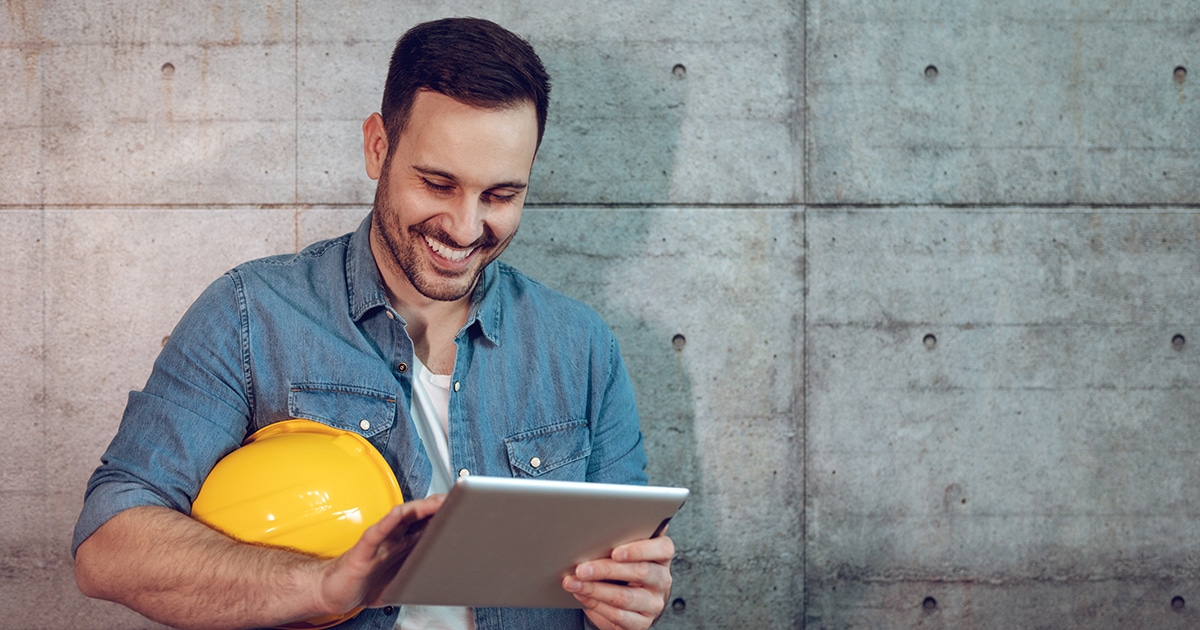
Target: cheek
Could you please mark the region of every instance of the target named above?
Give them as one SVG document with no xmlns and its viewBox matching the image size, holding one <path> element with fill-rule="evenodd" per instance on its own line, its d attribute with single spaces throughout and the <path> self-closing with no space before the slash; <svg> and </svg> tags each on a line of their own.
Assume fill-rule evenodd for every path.
<svg viewBox="0 0 1200 630">
<path fill-rule="evenodd" d="M 421 199 L 419 195 L 415 195 L 409 190 L 401 188 L 389 190 L 388 198 L 388 210 L 392 223 L 398 225 L 412 225 L 420 222 L 428 216 L 421 216 L 422 212 L 430 207 L 428 200 Z"/>
<path fill-rule="evenodd" d="M 512 210 L 497 214 L 490 223 L 495 236 L 502 241 L 506 240 L 516 232 L 519 226 L 522 213 L 520 207 Z"/>
</svg>

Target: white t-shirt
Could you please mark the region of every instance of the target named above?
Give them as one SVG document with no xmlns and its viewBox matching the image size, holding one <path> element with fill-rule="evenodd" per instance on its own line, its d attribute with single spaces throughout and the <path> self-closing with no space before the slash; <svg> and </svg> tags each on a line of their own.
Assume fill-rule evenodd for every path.
<svg viewBox="0 0 1200 630">
<path fill-rule="evenodd" d="M 413 396 L 411 413 L 419 436 L 425 448 L 432 465 L 432 476 L 428 494 L 447 493 L 453 484 L 448 439 L 448 410 L 451 376 L 432 373 L 413 355 Z M 395 626 L 404 630 L 471 630 L 475 627 L 472 608 L 463 607 L 403 605 Z"/>
</svg>

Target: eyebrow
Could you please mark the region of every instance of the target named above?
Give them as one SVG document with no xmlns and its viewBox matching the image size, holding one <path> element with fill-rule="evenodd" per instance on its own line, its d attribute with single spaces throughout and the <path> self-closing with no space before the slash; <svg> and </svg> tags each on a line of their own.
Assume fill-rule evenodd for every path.
<svg viewBox="0 0 1200 630">
<path fill-rule="evenodd" d="M 443 178 L 452 181 L 457 182 L 458 178 L 449 173 L 435 169 L 420 166 L 416 165 L 412 165 L 412 169 L 424 175 L 429 176 Z M 504 188 L 510 188 L 518 191 L 526 189 L 528 186 L 527 182 L 515 181 L 509 182 L 501 182 L 490 185 L 487 189 Z"/>
</svg>

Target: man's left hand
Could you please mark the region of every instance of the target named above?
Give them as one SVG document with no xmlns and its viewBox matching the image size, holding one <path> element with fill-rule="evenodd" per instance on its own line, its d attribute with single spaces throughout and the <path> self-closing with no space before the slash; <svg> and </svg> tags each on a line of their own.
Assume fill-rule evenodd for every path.
<svg viewBox="0 0 1200 630">
<path fill-rule="evenodd" d="M 629 543 L 614 549 L 610 557 L 582 563 L 575 568 L 574 574 L 563 578 L 563 587 L 580 601 L 590 622 L 601 630 L 647 629 L 663 611 L 671 589 L 670 563 L 675 551 L 673 541 L 664 535 L 656 538 Z"/>
</svg>

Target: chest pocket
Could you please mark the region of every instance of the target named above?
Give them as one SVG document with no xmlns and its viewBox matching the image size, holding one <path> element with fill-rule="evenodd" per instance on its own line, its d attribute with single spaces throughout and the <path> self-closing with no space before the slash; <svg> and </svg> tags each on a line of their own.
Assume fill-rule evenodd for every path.
<svg viewBox="0 0 1200 630">
<path fill-rule="evenodd" d="M 590 433 L 585 419 L 552 425 L 516 434 L 504 440 L 510 464 L 517 476 L 563 480 L 583 481 L 586 477 L 587 459 L 591 451 Z"/>
<path fill-rule="evenodd" d="M 337 428 L 357 433 L 367 438 L 374 437 L 390 429 L 395 423 L 397 404 L 396 397 L 388 393 L 359 387 L 327 384 L 296 384 L 289 390 L 288 401 L 289 413 L 294 417 L 312 420 Z"/>
</svg>

